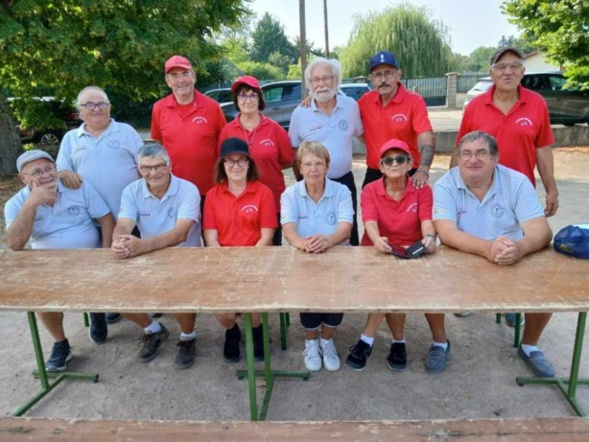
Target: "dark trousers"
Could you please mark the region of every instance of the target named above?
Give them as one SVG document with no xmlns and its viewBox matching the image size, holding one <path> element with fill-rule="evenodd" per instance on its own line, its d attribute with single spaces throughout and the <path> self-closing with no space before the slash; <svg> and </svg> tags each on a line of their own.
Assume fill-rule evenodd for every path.
<svg viewBox="0 0 589 442">
<path fill-rule="evenodd" d="M 278 226 L 274 233 L 273 239 L 272 241 L 272 245 L 277 246 L 281 246 L 282 244 L 282 230 L 280 220 L 281 222 L 281 215 L 279 211 L 277 214 L 278 224 Z"/>
<path fill-rule="evenodd" d="M 357 246 L 360 244 L 359 239 L 358 227 L 357 218 L 357 192 L 353 172 L 351 171 L 339 178 L 331 178 L 332 180 L 345 185 L 349 189 L 351 193 L 354 213 L 353 220 L 353 226 L 350 238 L 350 244 L 353 246 Z"/>
<path fill-rule="evenodd" d="M 301 323 L 305 329 L 310 330 L 316 330 L 320 328 L 322 324 L 324 324 L 330 327 L 338 327 L 342 323 L 344 314 L 342 313 L 300 313 L 300 319 Z"/>
</svg>

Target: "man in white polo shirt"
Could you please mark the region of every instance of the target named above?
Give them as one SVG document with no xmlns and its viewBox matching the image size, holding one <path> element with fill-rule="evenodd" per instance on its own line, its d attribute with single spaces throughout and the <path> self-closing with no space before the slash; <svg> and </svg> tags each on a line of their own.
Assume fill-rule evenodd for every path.
<svg viewBox="0 0 589 442">
<path fill-rule="evenodd" d="M 165 149 L 159 143 L 151 143 L 144 146 L 139 150 L 137 167 L 143 178 L 128 185 L 123 192 L 118 219 L 113 235 L 112 251 L 115 258 L 126 259 L 167 247 L 193 247 L 201 245 L 200 204 L 200 196 L 198 188 L 193 184 L 171 174 L 171 161 Z M 137 358 L 142 362 L 148 362 L 155 358 L 162 342 L 170 335 L 164 325 L 145 314 L 122 313 L 124 317 L 141 326 L 144 330 L 143 345 Z M 181 327 L 181 332 L 178 345 L 179 349 L 175 362 L 176 368 L 188 368 L 193 365 L 194 359 L 196 334 L 194 330 L 196 313 L 174 314 Z M 141 235 L 140 239 L 130 234 L 137 225 Z"/>
<path fill-rule="evenodd" d="M 78 189 L 68 189 L 59 182 L 57 170 L 52 157 L 46 152 L 39 150 L 29 150 L 17 158 L 17 171 L 25 186 L 5 204 L 6 242 L 12 250 L 22 250 L 30 239 L 31 248 L 36 249 L 96 248 L 101 246 L 100 236 L 94 221 L 98 222 L 102 230 L 102 247 L 110 247 L 114 223 L 114 219 L 107 205 L 89 183 L 82 183 Z M 48 372 L 64 371 L 73 356 L 63 328 L 63 312 L 37 312 L 39 317 L 55 342 L 50 356 L 45 365 Z M 105 342 L 107 330 L 103 328 L 97 338 L 98 343 Z"/>
<path fill-rule="evenodd" d="M 354 212 L 353 227 L 350 241 L 350 245 L 359 245 L 358 225 L 356 216 L 357 212 L 357 196 L 352 167 L 353 139 L 360 136 L 364 133 L 358 106 L 353 99 L 342 94 L 338 94 L 341 78 L 341 66 L 337 60 L 317 57 L 309 65 L 305 71 L 306 84 L 310 87 L 312 100 L 309 107 L 300 106 L 295 109 L 291 117 L 289 135 L 293 148 L 297 148 L 304 141 L 315 141 L 324 145 L 329 152 L 330 162 L 327 178 L 345 185 L 351 192 Z"/>
</svg>

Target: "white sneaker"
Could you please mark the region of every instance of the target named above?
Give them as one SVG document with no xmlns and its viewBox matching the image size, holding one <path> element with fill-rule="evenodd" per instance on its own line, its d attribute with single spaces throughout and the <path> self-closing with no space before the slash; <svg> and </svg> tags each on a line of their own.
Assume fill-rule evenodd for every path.
<svg viewBox="0 0 589 442">
<path fill-rule="evenodd" d="M 305 343 L 305 349 L 303 353 L 306 368 L 310 371 L 319 371 L 322 366 L 322 362 L 318 340 L 306 340 Z"/>
<path fill-rule="evenodd" d="M 339 356 L 332 339 L 331 339 L 325 344 L 323 344 L 323 341 L 320 341 L 320 348 L 322 355 L 322 359 L 324 367 L 329 371 L 337 371 L 340 367 L 340 360 Z"/>
</svg>

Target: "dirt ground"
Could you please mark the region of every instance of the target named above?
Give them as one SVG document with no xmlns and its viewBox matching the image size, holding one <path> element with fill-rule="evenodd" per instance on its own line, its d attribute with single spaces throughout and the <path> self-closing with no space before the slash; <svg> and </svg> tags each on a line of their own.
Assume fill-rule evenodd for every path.
<svg viewBox="0 0 589 442">
<path fill-rule="evenodd" d="M 403 373 L 392 373 L 385 364 L 391 335 L 384 325 L 379 331 L 373 353 L 365 370 L 359 373 L 344 367 L 334 373 L 323 371 L 312 375 L 308 381 L 281 378 L 276 381 L 268 415 L 270 420 L 326 420 L 549 417 L 574 415 L 556 387 L 536 386 L 517 387 L 515 376 L 531 374 L 512 348 L 513 330 L 503 324 L 495 324 L 493 314 L 475 314 L 467 318 L 446 317 L 447 332 L 452 344 L 452 352 L 446 371 L 437 375 L 428 374 L 422 365 L 432 338 L 422 315 L 409 315 L 407 319 L 408 370 Z M 100 373 L 100 382 L 67 381 L 59 386 L 31 410 L 26 415 L 71 418 L 89 418 L 223 420 L 249 420 L 247 382 L 236 380 L 235 369 L 245 367 L 244 361 L 234 365 L 226 364 L 222 358 L 223 332 L 213 317 L 202 315 L 197 320 L 197 357 L 195 365 L 187 371 L 173 369 L 173 360 L 176 349 L 172 338 L 165 343 L 159 356 L 147 365 L 136 362 L 140 331 L 126 320 L 110 326 L 108 342 L 98 347 L 90 342 L 80 314 L 68 314 L 65 319 L 66 331 L 75 353 L 70 370 Z M 6 338 L 0 349 L 0 415 L 8 415 L 38 390 L 38 383 L 30 374 L 35 365 L 25 313 L 0 312 L 0 335 Z M 549 220 L 554 232 L 570 223 L 589 222 L 589 175 L 589 148 L 563 148 L 555 150 L 555 167 L 560 193 L 560 211 Z M 540 344 L 559 376 L 566 376 L 570 366 L 577 314 L 572 313 L 555 314 L 545 331 Z M 283 352 L 279 349 L 278 315 L 271 315 L 272 363 L 276 369 L 298 369 L 304 367 L 302 354 L 304 337 L 297 315 L 293 315 L 288 335 L 289 349 Z M 356 342 L 365 320 L 364 314 L 346 315 L 335 339 L 342 359 L 347 356 L 348 348 Z M 0 207 L 20 186 L 15 178 L 0 181 Z M 432 169 L 432 182 L 447 170 L 449 156 L 438 156 Z M 363 160 L 358 158 L 354 165 L 356 181 L 360 186 L 364 173 Z M 180 331 L 172 317 L 167 315 L 161 319 L 174 336 Z M 589 389 L 580 386 L 578 396 L 582 405 L 589 408 Z M 586 352 L 581 365 L 581 376 L 589 377 L 589 357 Z M 41 339 L 47 355 L 52 344 L 47 334 L 41 330 Z M 3 218 L 0 222 L 0 247 L 6 247 L 2 240 L 4 229 Z M 260 400 L 264 390 L 263 382 L 258 381 Z M 543 190 L 538 189 L 539 198 L 543 200 Z"/>
</svg>

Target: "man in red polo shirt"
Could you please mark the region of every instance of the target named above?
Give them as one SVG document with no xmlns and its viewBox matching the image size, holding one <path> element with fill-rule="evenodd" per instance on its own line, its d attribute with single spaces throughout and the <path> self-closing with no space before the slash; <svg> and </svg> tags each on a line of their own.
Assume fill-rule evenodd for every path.
<svg viewBox="0 0 589 442">
<path fill-rule="evenodd" d="M 421 96 L 406 90 L 400 81 L 402 72 L 393 53 L 381 51 L 370 58 L 370 76 L 374 90 L 366 94 L 358 101 L 365 136 L 367 169 L 363 186 L 382 177 L 379 167 L 379 148 L 390 139 L 400 139 L 409 145 L 414 163 L 414 167 L 410 172 L 411 178 L 415 187 L 420 188 L 428 183 L 430 169 L 435 151 L 435 141 L 425 102 Z"/>
<path fill-rule="evenodd" d="M 522 87 L 520 83 L 524 75 L 523 55 L 517 49 L 508 47 L 500 50 L 493 55 L 490 64 L 490 75 L 494 83 L 489 91 L 474 98 L 465 109 L 456 143 L 467 133 L 478 130 L 488 133 L 497 139 L 500 164 L 525 174 L 535 186 L 534 168 L 537 168 L 546 191 L 546 202 L 545 213 L 548 218 L 556 213 L 558 208 L 558 192 L 554 176 L 554 163 L 552 151 L 550 147 L 554 142 L 547 106 L 543 97 L 534 92 Z M 452 157 L 450 167 L 457 166 L 457 159 Z"/>
<path fill-rule="evenodd" d="M 172 172 L 175 176 L 190 181 L 198 187 L 201 198 L 201 207 L 204 203 L 205 194 L 213 187 L 213 173 L 214 165 L 218 157 L 218 138 L 222 128 L 226 125 L 226 120 L 218 103 L 212 99 L 202 94 L 195 89 L 196 75 L 190 62 L 184 57 L 176 55 L 165 61 L 165 81 L 172 91 L 172 94 L 156 102 L 153 108 L 151 126 L 151 138 L 161 143 L 166 149 L 171 159 L 173 167 Z"/>
</svg>

